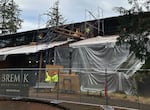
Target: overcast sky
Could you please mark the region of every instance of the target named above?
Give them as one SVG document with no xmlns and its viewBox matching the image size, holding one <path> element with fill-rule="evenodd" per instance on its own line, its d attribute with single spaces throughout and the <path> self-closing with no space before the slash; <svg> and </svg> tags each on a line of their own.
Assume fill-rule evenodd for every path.
<svg viewBox="0 0 150 110">
<path fill-rule="evenodd" d="M 103 13 L 103 18 L 115 16 L 119 15 L 119 14 L 113 11 L 113 8 L 117 6 L 129 7 L 127 1 L 128 0 L 60 0 L 60 13 L 67 19 L 67 23 L 78 22 L 84 21 L 85 20 L 92 19 L 92 18 L 88 12 L 84 10 L 86 10 L 91 11 L 94 15 L 98 17 L 98 6 L 99 8 L 99 16 L 102 17 L 102 11 Z M 24 22 L 22 24 L 22 29 L 18 31 L 26 31 L 35 29 L 39 28 L 43 28 L 44 24 L 46 23 L 47 17 L 43 15 L 42 14 L 48 11 L 49 8 L 52 7 L 55 0 L 13 0 L 20 6 L 18 7 L 22 10 L 21 14 L 21 18 L 22 18 Z"/>
</svg>

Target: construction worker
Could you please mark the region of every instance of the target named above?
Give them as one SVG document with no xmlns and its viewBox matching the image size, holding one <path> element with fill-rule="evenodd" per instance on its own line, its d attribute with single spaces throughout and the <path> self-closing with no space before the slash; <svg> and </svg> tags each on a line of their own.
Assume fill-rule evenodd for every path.
<svg viewBox="0 0 150 110">
<path fill-rule="evenodd" d="M 58 82 L 59 78 L 58 80 L 58 76 L 57 72 L 54 72 L 52 77 L 52 81 L 55 85 L 55 89 L 57 89 Z"/>
<path fill-rule="evenodd" d="M 90 32 L 90 28 L 88 27 L 87 26 L 85 30 L 88 35 Z"/>
<path fill-rule="evenodd" d="M 54 72 L 52 77 L 52 81 L 55 83 L 59 82 L 58 81 L 58 76 L 57 72 Z"/>
<path fill-rule="evenodd" d="M 87 39 L 88 38 L 90 37 L 90 30 L 91 32 L 90 27 L 86 27 L 85 31 Z"/>
<path fill-rule="evenodd" d="M 47 70 L 46 72 L 46 76 L 45 81 L 51 83 L 53 82 L 57 84 L 58 82 L 58 76 L 57 72 L 54 72 L 51 77 L 48 72 Z"/>
<path fill-rule="evenodd" d="M 46 73 L 45 83 L 46 82 L 52 83 L 50 82 L 52 82 L 52 78 L 49 74 L 47 70 Z"/>
</svg>

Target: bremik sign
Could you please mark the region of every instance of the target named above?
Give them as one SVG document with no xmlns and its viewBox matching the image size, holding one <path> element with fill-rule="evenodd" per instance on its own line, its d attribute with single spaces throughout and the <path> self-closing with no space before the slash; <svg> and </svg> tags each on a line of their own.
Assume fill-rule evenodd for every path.
<svg viewBox="0 0 150 110">
<path fill-rule="evenodd" d="M 8 70 L 10 71 L 2 70 L 4 71 L 0 71 L 0 94 L 3 95 L 19 96 L 28 96 L 29 90 L 29 88 L 32 84 L 33 86 L 34 81 L 33 83 L 34 80 L 33 80 L 35 77 L 33 71 L 26 71 L 18 70 L 16 71 L 12 70 Z"/>
<path fill-rule="evenodd" d="M 1 77 L 1 82 L 4 83 L 2 82 L 7 83 L 19 83 L 23 82 L 24 83 L 28 83 L 29 81 L 28 76 L 30 75 L 28 74 L 27 73 L 22 75 L 20 74 L 15 74 L 9 73 L 11 74 L 2 74 Z M 21 81 L 21 79 L 22 79 L 22 80 Z"/>
</svg>

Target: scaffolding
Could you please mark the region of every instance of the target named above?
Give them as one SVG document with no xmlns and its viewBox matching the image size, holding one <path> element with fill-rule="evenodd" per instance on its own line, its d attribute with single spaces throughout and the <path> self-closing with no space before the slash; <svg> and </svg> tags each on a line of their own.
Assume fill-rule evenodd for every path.
<svg viewBox="0 0 150 110">
<path fill-rule="evenodd" d="M 97 15 L 92 14 L 94 13 L 89 10 L 85 9 L 85 27 L 85 32 L 89 30 L 86 30 L 88 28 L 90 28 L 90 31 L 94 29 L 97 30 L 97 36 L 102 35 L 100 36 L 104 36 L 105 35 L 104 28 L 104 24 L 103 13 L 103 9 L 99 7 L 98 8 L 97 14 L 98 13 Z M 91 24 L 90 21 L 87 21 L 87 17 L 89 17 L 92 18 L 90 17 L 94 18 L 94 21 L 95 19 L 97 24 Z M 94 36 L 93 36 L 89 33 L 91 36 L 89 37 L 96 37 Z M 88 35 L 87 36 L 88 38 Z"/>
</svg>

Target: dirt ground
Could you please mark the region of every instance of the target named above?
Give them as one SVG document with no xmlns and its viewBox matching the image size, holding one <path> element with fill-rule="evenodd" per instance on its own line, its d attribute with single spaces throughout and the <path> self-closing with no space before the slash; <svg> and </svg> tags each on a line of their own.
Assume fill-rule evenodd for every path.
<svg viewBox="0 0 150 110">
<path fill-rule="evenodd" d="M 134 109 L 143 110 L 150 110 L 150 105 L 147 105 L 143 104 L 138 106 L 137 103 L 131 103 L 120 100 L 110 100 L 112 101 L 108 103 L 112 103 L 110 104 L 113 105 L 115 110 L 130 110 L 130 108 Z M 64 107 L 69 108 L 69 110 L 103 110 L 100 106 L 96 106 L 86 105 L 79 104 L 65 103 L 60 103 L 60 105 Z M 128 108 L 128 109 L 123 107 L 123 106 L 129 107 Z M 116 106 L 118 105 L 121 107 Z M 122 107 L 120 106 L 121 104 L 122 106 Z"/>
<path fill-rule="evenodd" d="M 69 109 L 70 110 L 104 110 L 100 108 L 101 107 L 87 105 L 74 104 L 70 103 L 60 103 L 62 104 L 58 104 Z"/>
<path fill-rule="evenodd" d="M 62 110 L 62 109 L 55 106 L 48 104 L 50 105 L 46 104 L 33 102 L 29 102 L 19 101 L 2 101 L 1 99 L 0 104 L 0 110 Z"/>
<path fill-rule="evenodd" d="M 105 105 L 107 104 L 113 106 L 124 107 L 137 109 L 144 110 L 150 110 L 150 97 L 144 97 L 128 96 L 124 95 L 126 94 L 121 94 L 117 93 L 109 94 L 106 101 L 106 97 L 98 95 L 88 94 L 90 95 L 84 94 L 81 95 L 77 94 L 66 94 L 61 93 L 58 95 L 52 92 L 53 93 L 45 93 L 31 94 L 33 98 L 34 97 L 44 98 L 51 99 L 66 100 L 72 102 L 79 102 L 88 104 Z M 63 102 L 58 105 L 60 105 L 70 109 L 71 110 L 101 110 L 100 107 L 96 106 L 93 106 L 85 105 L 66 102 Z M 120 109 L 116 109 L 116 110 L 120 110 Z M 122 109 L 122 110 L 126 110 L 124 109 Z"/>
<path fill-rule="evenodd" d="M 58 94 L 53 92 L 48 92 L 43 91 L 41 92 L 35 93 L 37 92 L 31 92 L 29 96 L 30 97 L 29 99 L 27 98 L 26 100 L 32 99 L 34 101 L 40 100 L 45 102 L 52 103 L 51 101 L 56 100 L 60 101 L 60 103 L 56 103 L 56 107 L 57 105 L 59 106 L 66 109 L 62 109 L 65 110 L 104 110 L 99 106 L 107 104 L 117 108 L 114 109 L 117 110 L 129 110 L 131 109 L 126 109 L 122 107 L 124 107 L 137 109 L 144 110 L 150 110 L 150 97 L 141 97 L 131 96 L 127 96 L 124 94 L 115 93 L 111 94 L 108 94 L 108 97 L 101 96 L 98 94 L 76 94 L 72 93 L 70 94 L 62 93 Z M 48 109 L 46 104 L 45 108 L 38 109 L 41 107 L 43 107 L 39 104 L 36 105 L 37 108 L 32 107 L 32 109 L 26 107 L 23 105 L 19 107 L 27 108 L 25 109 L 14 109 L 17 110 L 51 110 L 55 110 L 55 108 L 50 109 Z M 10 106 L 14 106 L 11 103 L 4 106 L 4 104 L 0 102 L 0 110 L 12 110 L 10 109 L 2 109 L 2 106 L 5 107 L 8 105 Z M 28 106 L 29 105 L 32 103 L 28 102 Z M 94 104 L 92 105 L 87 105 L 89 104 Z M 119 108 L 120 106 L 121 108 Z"/>
</svg>

